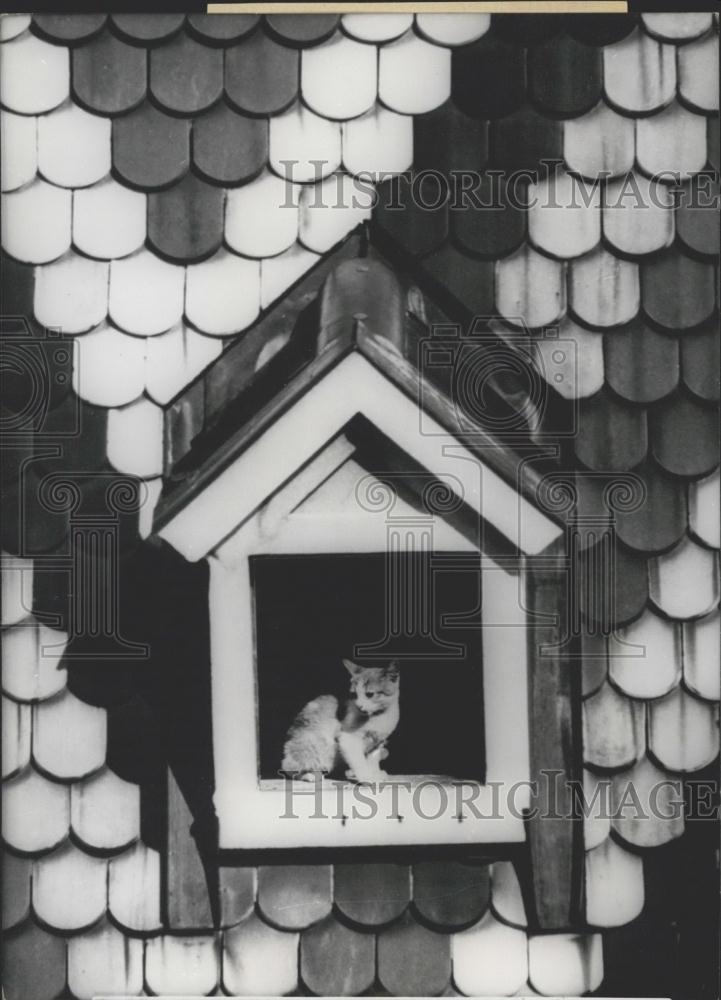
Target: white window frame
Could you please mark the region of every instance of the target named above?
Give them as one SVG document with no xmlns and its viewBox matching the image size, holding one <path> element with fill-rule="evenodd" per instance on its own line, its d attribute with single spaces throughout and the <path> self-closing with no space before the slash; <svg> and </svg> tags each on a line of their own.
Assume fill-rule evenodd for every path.
<svg viewBox="0 0 721 1000">
<path fill-rule="evenodd" d="M 522 812 L 529 805 L 529 758 L 527 621 L 524 606 L 525 581 L 522 564 L 514 574 L 481 553 L 483 608 L 483 699 L 486 777 L 484 784 L 468 781 L 435 787 L 429 783 L 363 788 L 363 796 L 375 803 L 376 815 L 356 798 L 358 787 L 349 782 L 324 781 L 318 788 L 302 782 L 261 782 L 259 775 L 254 595 L 251 581 L 250 558 L 261 555 L 386 552 L 387 540 L 385 516 L 352 503 L 336 513 L 318 510 L 302 502 L 346 462 L 353 449 L 341 435 L 313 459 L 209 556 L 213 733 L 216 787 L 214 797 L 221 849 L 326 848 L 519 842 L 526 838 Z M 437 514 L 433 519 L 433 546 L 438 551 L 474 552 L 478 549 Z M 445 798 L 448 807 L 437 816 Z"/>
</svg>

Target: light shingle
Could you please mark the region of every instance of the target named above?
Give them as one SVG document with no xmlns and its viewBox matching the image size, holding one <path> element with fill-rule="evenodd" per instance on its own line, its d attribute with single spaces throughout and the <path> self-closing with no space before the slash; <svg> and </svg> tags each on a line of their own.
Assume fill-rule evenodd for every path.
<svg viewBox="0 0 721 1000">
<path fill-rule="evenodd" d="M 161 475 L 163 468 L 163 410 L 148 399 L 141 397 L 121 408 L 113 408 L 108 412 L 107 435 L 107 458 L 111 465 L 119 471 L 145 478 L 151 478 Z"/>
<path fill-rule="evenodd" d="M 684 538 L 674 549 L 652 561 L 649 566 L 649 590 L 652 601 L 664 613 L 672 618 L 687 619 L 704 616 L 716 606 L 719 598 L 718 563 L 717 554 L 700 546 L 689 538 Z"/>
<path fill-rule="evenodd" d="M 141 995 L 143 983 L 143 942 L 139 939 L 126 937 L 108 921 L 103 921 L 100 925 L 85 933 L 72 937 L 68 944 L 68 984 L 74 996 L 81 1000 L 90 1000 L 99 995 L 115 994 L 129 996 Z"/>
<path fill-rule="evenodd" d="M 229 191 L 226 204 L 225 237 L 229 246 L 240 254 L 255 258 L 273 256 L 287 250 L 295 242 L 298 232 L 298 205 L 301 187 L 283 179 L 268 171 L 246 185 Z"/>
<path fill-rule="evenodd" d="M 109 268 L 106 262 L 93 260 L 71 252 L 55 262 L 38 267 L 35 273 L 34 306 L 35 317 L 41 325 L 70 334 L 84 333 L 105 320 L 108 309 L 108 292 Z"/>
<path fill-rule="evenodd" d="M 270 119 L 269 136 L 269 164 L 278 175 L 297 183 L 316 181 L 336 171 L 341 163 L 341 128 L 339 124 L 317 115 L 300 103 L 296 103 L 291 109 Z"/>
<path fill-rule="evenodd" d="M 367 192 L 357 188 L 354 179 L 346 174 L 335 174 L 313 188 L 306 187 L 301 194 L 299 236 L 301 243 L 309 250 L 319 253 L 326 253 L 358 225 L 369 218 L 371 213 L 370 206 L 371 199 Z"/>
<path fill-rule="evenodd" d="M 107 724 L 106 711 L 86 704 L 78 699 L 70 691 L 66 690 L 54 698 L 44 701 L 34 707 L 33 726 L 33 757 L 40 768 L 59 779 L 75 779 L 83 777 L 102 767 L 105 760 Z"/>
<path fill-rule="evenodd" d="M 447 48 L 431 44 L 410 31 L 398 39 L 382 47 L 379 52 L 378 81 L 378 95 L 381 102 L 391 109 L 404 114 L 419 114 L 430 111 L 444 103 L 451 95 L 451 52 Z"/>
<path fill-rule="evenodd" d="M 298 980 L 298 957 L 299 935 L 295 932 L 275 930 L 265 923 L 254 913 L 249 919 L 225 932 L 223 948 L 223 985 L 230 995 L 282 995 L 291 993 L 296 988 Z"/>
<path fill-rule="evenodd" d="M 88 186 L 102 179 L 109 173 L 111 166 L 111 124 L 109 119 L 96 115 L 91 115 L 71 102 L 38 119 L 38 170 L 47 181 L 64 187 L 79 188 Z"/>
<path fill-rule="evenodd" d="M 161 333 L 169 329 L 179 321 L 183 312 L 185 271 L 182 267 L 165 262 L 146 249 L 129 257 L 111 262 L 110 274 L 109 313 L 114 323 L 128 333 L 150 336 Z"/>
<path fill-rule="evenodd" d="M 603 976 L 602 936 L 598 934 L 551 934 L 530 937 L 528 944 L 529 982 L 543 995 L 579 995 L 596 990 L 600 986 Z"/>
<path fill-rule="evenodd" d="M 70 813 L 69 788 L 46 779 L 30 768 L 3 785 L 2 836 L 8 845 L 22 853 L 33 853 L 54 848 L 68 836 Z"/>
<path fill-rule="evenodd" d="M 189 266 L 186 273 L 185 300 L 185 314 L 190 323 L 203 333 L 215 336 L 227 336 L 235 334 L 249 326 L 257 317 L 260 305 L 261 266 L 259 262 L 241 257 L 222 249 L 206 262 Z"/>
<path fill-rule="evenodd" d="M 355 117 L 369 110 L 375 102 L 377 91 L 377 66 L 378 54 L 375 46 L 361 43 L 337 33 L 331 39 L 316 47 L 303 51 L 301 59 L 301 93 L 307 105 L 318 114 L 331 119 L 343 120 Z"/>
<path fill-rule="evenodd" d="M 631 700 L 618 693 L 607 681 L 599 691 L 583 703 L 583 749 L 585 762 L 592 766 L 603 769 L 617 769 L 630 766 L 643 754 L 645 742 L 645 706 L 643 702 Z"/>
<path fill-rule="evenodd" d="M 695 114 L 675 102 L 663 110 L 647 118 L 638 119 L 636 126 L 637 143 L 636 152 L 638 166 L 650 176 L 657 175 L 671 181 L 678 176 L 682 179 L 703 170 L 707 160 L 706 135 L 706 120 L 703 115 Z"/>
<path fill-rule="evenodd" d="M 515 993 L 526 981 L 528 974 L 527 939 L 525 931 L 500 922 L 489 912 L 474 926 L 464 931 L 452 935 L 453 982 L 462 994 L 473 996 L 495 995 L 506 996 Z"/>
<path fill-rule="evenodd" d="M 7 111 L 0 111 L 0 153 L 1 157 L 0 174 L 3 192 L 14 190 L 28 183 L 34 178 L 37 168 L 37 118 L 33 116 L 17 115 Z"/>
<path fill-rule="evenodd" d="M 91 257 L 106 259 L 124 257 L 136 251 L 143 245 L 146 235 L 147 196 L 143 193 L 129 190 L 110 177 L 91 187 L 73 192 L 73 221 L 72 232 L 74 245 L 81 251 Z"/>
<path fill-rule="evenodd" d="M 629 697 L 640 699 L 658 698 L 668 693 L 680 681 L 681 663 L 681 635 L 677 625 L 659 617 L 649 610 L 644 613 L 637 621 L 613 633 L 609 638 L 610 679 Z"/>
<path fill-rule="evenodd" d="M 122 406 L 135 400 L 142 394 L 145 382 L 145 363 L 146 343 L 143 338 L 130 336 L 109 325 L 102 325 L 95 330 L 74 341 L 74 351 L 73 386 L 78 396 L 90 403 L 101 406 L 110 407 Z"/>
<path fill-rule="evenodd" d="M 29 706 L 17 703 L 3 696 L 2 701 L 2 775 L 3 779 L 10 777 L 19 773 L 27 766 L 30 760 L 31 740 L 31 710 Z"/>
<path fill-rule="evenodd" d="M 108 899 L 109 909 L 116 921 L 129 930 L 135 932 L 150 932 L 158 930 L 161 925 L 161 887 L 160 856 L 158 852 L 140 842 L 120 856 L 112 859 L 109 864 Z"/>
<path fill-rule="evenodd" d="M 29 32 L 24 32 L 3 44 L 3 57 L 0 69 L 0 82 L 3 104 L 9 110 L 23 114 L 38 114 L 50 111 L 62 104 L 68 96 L 70 80 L 69 51 L 66 47 L 49 44 Z"/>
<path fill-rule="evenodd" d="M 601 176 L 617 176 L 625 174 L 632 169 L 635 155 L 635 128 L 633 119 L 620 115 L 602 101 L 592 110 L 583 116 L 566 121 L 563 126 L 564 158 L 568 169 L 589 179 Z"/>
<path fill-rule="evenodd" d="M 87 854 L 68 842 L 52 854 L 35 862 L 33 873 L 32 900 L 34 910 L 40 919 L 53 928 L 63 931 L 72 931 L 92 925 L 103 915 L 107 904 L 107 861 Z"/>
<path fill-rule="evenodd" d="M 635 847 L 648 848 L 659 846 L 681 836 L 684 828 L 682 784 L 678 781 L 672 781 L 666 772 L 658 768 L 647 756 L 643 756 L 633 768 L 613 777 L 612 808 L 612 826 L 616 834 Z"/>
<path fill-rule="evenodd" d="M 73 785 L 71 789 L 71 827 L 76 836 L 85 844 L 92 848 L 104 850 L 115 850 L 126 847 L 140 836 L 140 787 L 121 779 L 106 767 L 101 772 Z"/>
<path fill-rule="evenodd" d="M 584 257 L 571 263 L 569 286 L 570 305 L 577 318 L 594 327 L 614 327 L 629 321 L 637 314 L 640 304 L 640 287 L 638 264 L 615 257 L 605 248 L 601 247 Z"/>
<path fill-rule="evenodd" d="M 496 304 L 501 314 L 513 324 L 524 324 L 531 328 L 544 326 L 558 320 L 565 310 L 565 288 L 563 264 L 543 256 L 525 245 L 510 257 L 496 263 Z"/>
<path fill-rule="evenodd" d="M 480 38 L 489 30 L 491 23 L 490 14 L 478 13 L 461 14 L 457 13 L 450 14 L 434 13 L 425 14 L 417 13 L 415 17 L 416 26 L 421 33 L 432 42 L 445 46 L 456 46 L 465 45 L 475 41 Z"/>
<path fill-rule="evenodd" d="M 67 634 L 48 627 L 29 618 L 21 625 L 4 630 L 2 637 L 2 686 L 4 691 L 16 700 L 25 701 L 43 700 L 56 694 L 65 687 L 67 680 L 67 669 L 61 663 L 67 642 Z"/>
<path fill-rule="evenodd" d="M 578 257 L 593 249 L 600 242 L 601 231 L 600 188 L 595 185 L 588 185 L 564 172 L 558 171 L 537 183 L 529 185 L 529 203 L 528 220 L 530 240 L 540 249 L 553 256 L 563 259 Z"/>
<path fill-rule="evenodd" d="M 673 99 L 676 87 L 675 46 L 658 42 L 638 27 L 631 35 L 604 49 L 604 86 L 608 101 L 624 114 L 648 113 L 664 106 Z"/>
<path fill-rule="evenodd" d="M 223 343 L 219 338 L 206 336 L 197 332 L 190 327 L 180 324 L 162 335 L 148 341 L 146 360 L 146 391 L 153 401 L 163 406 L 222 353 Z"/>
<path fill-rule="evenodd" d="M 721 636 L 719 611 L 715 610 L 710 615 L 692 622 L 686 622 L 683 626 L 683 670 L 685 684 L 694 694 L 701 698 L 718 701 L 721 696 Z"/>
<path fill-rule="evenodd" d="M 212 935 L 184 936 L 164 935 L 147 940 L 145 955 L 145 980 L 151 991 L 158 995 L 168 994 L 207 995 L 217 986 L 219 974 L 219 956 L 216 938 Z"/>
<path fill-rule="evenodd" d="M 664 767 L 675 772 L 692 772 L 700 769 L 712 762 L 719 752 L 718 706 L 700 700 L 679 687 L 663 699 L 649 704 L 648 749 Z"/>
<path fill-rule="evenodd" d="M 409 169 L 413 160 L 413 120 L 408 116 L 399 114 L 377 105 L 364 115 L 343 124 L 343 165 L 351 175 L 370 174 L 371 176 L 397 174 Z"/>
<path fill-rule="evenodd" d="M 608 837 L 603 843 L 586 853 L 585 862 L 586 918 L 590 925 L 597 927 L 616 927 L 628 923 L 642 912 L 644 901 L 643 861 L 641 857 L 626 850 Z"/>
<path fill-rule="evenodd" d="M 628 174 L 623 178 L 607 185 L 604 198 L 603 219 L 603 232 L 606 239 L 611 245 L 625 254 L 637 256 L 650 253 L 667 246 L 673 241 L 674 233 L 673 197 L 670 187 L 659 182 L 650 180 L 641 174 Z"/>
<path fill-rule="evenodd" d="M 33 264 L 40 264 L 55 260 L 69 249 L 71 237 L 71 202 L 72 196 L 70 191 L 47 183 L 37 177 L 29 186 L 2 196 L 2 247 L 12 256 L 21 261 Z"/>
</svg>

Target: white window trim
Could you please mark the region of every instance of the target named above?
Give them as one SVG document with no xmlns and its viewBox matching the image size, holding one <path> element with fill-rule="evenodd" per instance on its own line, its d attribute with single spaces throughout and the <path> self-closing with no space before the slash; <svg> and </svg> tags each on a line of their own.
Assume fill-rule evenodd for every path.
<svg viewBox="0 0 721 1000">
<path fill-rule="evenodd" d="M 214 802 L 219 822 L 220 847 L 237 849 L 384 846 L 518 842 L 526 839 L 522 810 L 529 805 L 529 742 L 527 676 L 528 663 L 523 571 L 514 576 L 484 554 L 481 558 L 484 627 L 482 634 L 486 784 L 464 782 L 466 799 L 476 792 L 473 804 L 483 817 L 478 819 L 469 805 L 462 808 L 463 822 L 458 820 L 457 789 L 444 785 L 449 808 L 436 819 L 425 818 L 414 807 L 414 800 L 428 817 L 438 811 L 442 793 L 429 785 L 417 790 L 401 785 L 362 793 L 378 806 L 375 818 L 363 818 L 371 810 L 353 799 L 353 784 L 325 782 L 320 791 L 322 818 L 312 818 L 318 804 L 313 785 L 295 782 L 292 786 L 309 794 L 289 796 L 286 784 L 273 788 L 259 782 L 257 693 L 255 659 L 255 625 L 249 559 L 260 554 L 386 552 L 387 536 L 384 515 L 358 507 L 330 515 L 304 512 L 298 504 L 347 459 L 349 446 L 343 437 L 336 439 L 217 549 L 210 558 L 210 592 L 213 734 L 216 788 Z M 475 547 L 439 516 L 433 518 L 434 547 L 439 551 L 475 551 Z M 509 804 L 506 793 L 515 786 L 515 798 Z M 339 815 L 339 787 L 344 793 Z M 290 811 L 296 818 L 282 818 Z"/>
</svg>

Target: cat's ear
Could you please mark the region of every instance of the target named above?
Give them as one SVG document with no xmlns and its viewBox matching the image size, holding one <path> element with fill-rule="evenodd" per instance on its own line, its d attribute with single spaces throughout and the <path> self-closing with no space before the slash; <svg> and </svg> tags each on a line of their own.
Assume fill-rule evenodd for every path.
<svg viewBox="0 0 721 1000">
<path fill-rule="evenodd" d="M 343 659 L 342 662 L 345 667 L 352 676 L 354 676 L 362 670 L 362 667 L 347 659 Z"/>
<path fill-rule="evenodd" d="M 400 671 L 398 661 L 392 660 L 387 666 L 385 671 L 390 680 L 394 681 L 398 679 Z"/>
</svg>

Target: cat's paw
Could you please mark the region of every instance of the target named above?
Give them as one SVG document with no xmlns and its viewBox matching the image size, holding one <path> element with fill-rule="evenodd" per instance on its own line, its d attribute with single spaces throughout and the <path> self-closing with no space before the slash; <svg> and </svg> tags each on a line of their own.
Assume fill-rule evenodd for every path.
<svg viewBox="0 0 721 1000">
<path fill-rule="evenodd" d="M 356 780 L 356 774 L 354 770 L 352 769 L 348 769 L 345 773 L 345 777 L 350 780 Z"/>
</svg>

